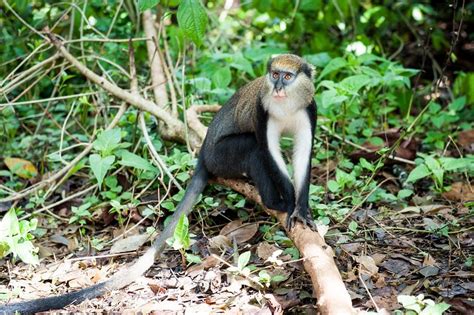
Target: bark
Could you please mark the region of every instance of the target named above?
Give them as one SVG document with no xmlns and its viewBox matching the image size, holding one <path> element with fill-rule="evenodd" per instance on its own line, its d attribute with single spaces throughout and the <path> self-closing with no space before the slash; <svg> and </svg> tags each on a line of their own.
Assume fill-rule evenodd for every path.
<svg viewBox="0 0 474 315">
<path fill-rule="evenodd" d="M 166 90 L 166 79 L 164 74 L 163 65 L 158 49 L 158 35 L 155 26 L 153 16 L 150 9 L 143 12 L 143 26 L 145 35 L 148 39 L 146 42 L 147 49 L 151 75 L 151 80 L 155 101 L 160 107 L 165 108 L 168 104 L 168 94 Z"/>
</svg>

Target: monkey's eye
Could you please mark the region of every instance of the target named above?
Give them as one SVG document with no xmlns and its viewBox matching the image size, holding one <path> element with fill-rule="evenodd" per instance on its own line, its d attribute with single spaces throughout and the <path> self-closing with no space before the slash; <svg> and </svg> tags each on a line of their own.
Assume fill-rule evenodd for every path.
<svg viewBox="0 0 474 315">
<path fill-rule="evenodd" d="M 290 73 L 286 73 L 288 74 L 285 74 L 284 79 L 288 81 L 289 80 L 293 77 L 292 76 Z"/>
<path fill-rule="evenodd" d="M 272 75 L 273 79 L 278 79 L 279 77 L 279 73 L 277 72 L 272 72 Z"/>
</svg>

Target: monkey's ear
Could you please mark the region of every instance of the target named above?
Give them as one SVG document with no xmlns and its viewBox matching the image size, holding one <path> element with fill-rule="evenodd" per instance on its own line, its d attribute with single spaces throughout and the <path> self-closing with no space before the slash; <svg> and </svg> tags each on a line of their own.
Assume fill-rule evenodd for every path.
<svg viewBox="0 0 474 315">
<path fill-rule="evenodd" d="M 274 57 L 272 57 L 268 60 L 267 65 L 267 73 L 270 72 L 272 63 L 273 63 L 274 59 Z"/>
<path fill-rule="evenodd" d="M 306 62 L 307 63 L 304 63 L 302 67 L 302 71 L 311 79 L 313 79 L 316 73 L 316 69 L 315 69 L 314 65 L 311 64 Z"/>
</svg>

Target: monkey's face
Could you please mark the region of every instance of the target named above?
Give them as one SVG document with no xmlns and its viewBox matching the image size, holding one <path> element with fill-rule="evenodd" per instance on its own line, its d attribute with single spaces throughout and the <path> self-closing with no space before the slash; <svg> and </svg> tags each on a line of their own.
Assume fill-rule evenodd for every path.
<svg viewBox="0 0 474 315">
<path fill-rule="evenodd" d="M 269 73 L 269 80 L 273 88 L 272 93 L 273 98 L 278 99 L 285 99 L 288 97 L 287 88 L 296 80 L 297 73 L 293 71 L 280 69 L 272 69 Z"/>
</svg>

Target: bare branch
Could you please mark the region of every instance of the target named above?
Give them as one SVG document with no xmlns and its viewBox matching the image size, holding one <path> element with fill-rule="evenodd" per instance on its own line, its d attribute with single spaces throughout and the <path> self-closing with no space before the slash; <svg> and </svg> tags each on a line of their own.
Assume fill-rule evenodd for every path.
<svg viewBox="0 0 474 315">
<path fill-rule="evenodd" d="M 158 51 L 158 36 L 157 32 L 155 28 L 153 16 L 151 10 L 145 10 L 143 13 L 143 26 L 145 34 L 148 39 L 146 43 L 151 73 L 151 79 L 152 87 L 154 94 L 155 101 L 160 107 L 165 108 L 168 103 L 168 95 L 166 89 L 166 80 L 163 69 L 163 64 L 161 59 L 161 55 Z"/>
<path fill-rule="evenodd" d="M 73 65 L 86 77 L 106 90 L 113 95 L 142 110 L 149 112 L 164 122 L 167 126 L 167 136 L 174 139 L 184 141 L 185 129 L 184 123 L 174 117 L 167 111 L 159 107 L 154 103 L 138 95 L 135 95 L 113 84 L 106 79 L 98 75 L 89 69 L 68 52 L 59 39 L 47 29 L 44 30 L 50 40 L 63 56 L 66 59 Z M 201 139 L 193 133 L 190 133 L 190 142 L 192 147 L 199 147 L 201 143 Z"/>
</svg>

